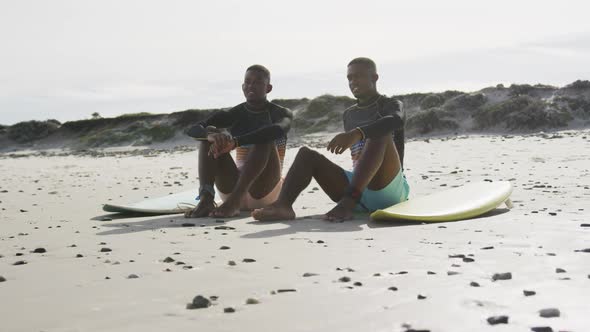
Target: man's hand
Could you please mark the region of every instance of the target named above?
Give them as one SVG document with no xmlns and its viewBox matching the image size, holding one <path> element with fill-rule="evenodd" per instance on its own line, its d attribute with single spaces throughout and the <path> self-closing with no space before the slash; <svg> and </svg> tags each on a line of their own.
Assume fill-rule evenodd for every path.
<svg viewBox="0 0 590 332">
<path fill-rule="evenodd" d="M 222 155 L 229 152 L 235 148 L 235 142 L 232 136 L 229 132 L 225 130 L 220 130 L 215 128 L 211 128 L 207 127 L 209 133 L 207 137 L 208 141 L 211 143 L 209 153 L 211 156 L 212 154 L 215 159 Z"/>
<path fill-rule="evenodd" d="M 330 142 L 327 147 L 327 151 L 328 150 L 333 153 L 340 154 L 351 147 L 353 144 L 362 139 L 362 134 L 358 129 L 354 129 L 348 132 L 342 133 L 335 136 Z"/>
</svg>

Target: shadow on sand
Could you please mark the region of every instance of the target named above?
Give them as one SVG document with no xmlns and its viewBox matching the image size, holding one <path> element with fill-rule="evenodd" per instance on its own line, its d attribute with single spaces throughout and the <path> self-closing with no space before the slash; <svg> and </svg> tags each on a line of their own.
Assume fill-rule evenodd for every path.
<svg viewBox="0 0 590 332">
<path fill-rule="evenodd" d="M 286 227 L 278 229 L 263 229 L 259 231 L 241 235 L 242 238 L 265 238 L 303 233 L 324 232 L 353 232 L 363 230 L 363 225 L 372 228 L 411 226 L 418 226 L 429 224 L 433 226 L 451 223 L 452 222 L 438 222 L 428 223 L 402 220 L 382 221 L 370 220 L 368 214 L 356 214 L 355 219 L 342 222 L 329 222 L 322 219 L 322 215 L 315 215 L 302 217 L 289 221 L 261 222 L 253 220 L 247 212 L 242 212 L 240 216 L 225 219 L 213 218 L 185 219 L 181 214 L 161 216 L 155 216 L 136 214 L 111 214 L 98 216 L 90 219 L 100 221 L 109 220 L 126 220 L 123 222 L 105 223 L 100 226 L 112 228 L 98 233 L 98 235 L 117 235 L 169 228 L 178 228 L 215 227 L 222 226 L 238 228 L 240 224 L 238 221 L 244 220 L 248 225 L 256 225 L 262 228 L 266 225 L 284 224 Z M 507 213 L 509 209 L 496 209 L 472 219 L 483 219 Z M 140 220 L 130 220 L 140 218 Z"/>
</svg>

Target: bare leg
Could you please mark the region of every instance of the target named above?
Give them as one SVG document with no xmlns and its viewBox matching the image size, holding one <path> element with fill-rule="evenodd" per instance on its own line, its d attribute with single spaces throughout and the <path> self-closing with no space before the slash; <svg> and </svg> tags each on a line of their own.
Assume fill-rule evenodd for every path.
<svg viewBox="0 0 590 332">
<path fill-rule="evenodd" d="M 380 190 L 389 184 L 401 169 L 399 156 L 390 135 L 382 136 L 382 137 L 367 139 L 364 147 L 353 174 L 351 182 L 351 187 L 361 191 L 368 187 L 370 190 Z M 356 204 L 352 198 L 345 196 L 340 199 L 337 205 L 325 215 L 325 219 L 330 220 L 340 220 L 351 219 Z"/>
<path fill-rule="evenodd" d="M 253 211 L 252 216 L 257 220 L 267 221 L 274 220 L 289 220 L 295 218 L 295 214 L 292 208 L 293 203 L 299 195 L 309 184 L 314 177 L 318 183 L 333 201 L 339 201 L 345 192 L 348 185 L 348 180 L 342 168 L 335 164 L 319 153 L 306 147 L 301 147 L 287 175 L 278 199 L 269 207 Z"/>
<path fill-rule="evenodd" d="M 199 180 L 201 188 L 205 185 L 212 186 L 216 183 L 219 189 L 232 188 L 237 180 L 238 176 L 238 170 L 230 154 L 225 154 L 216 159 L 209 155 L 210 142 L 205 141 L 200 144 L 198 155 L 198 164 Z M 215 208 L 213 195 L 206 191 L 200 192 L 200 201 L 196 208 L 185 213 L 185 217 L 190 218 L 196 218 L 208 216 Z"/>
<path fill-rule="evenodd" d="M 273 141 L 269 143 L 254 145 L 249 152 L 247 159 L 234 185 L 226 188 L 218 187 L 222 192 L 231 192 L 223 204 L 217 208 L 210 212 L 210 216 L 217 217 L 231 217 L 239 214 L 241 201 L 246 193 L 249 191 L 254 198 L 262 198 L 273 190 L 280 178 L 280 164 L 276 147 Z"/>
</svg>

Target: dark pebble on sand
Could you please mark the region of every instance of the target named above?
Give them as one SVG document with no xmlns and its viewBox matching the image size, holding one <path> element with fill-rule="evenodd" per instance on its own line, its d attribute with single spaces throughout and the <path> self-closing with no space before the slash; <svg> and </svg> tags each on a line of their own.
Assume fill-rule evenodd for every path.
<svg viewBox="0 0 590 332">
<path fill-rule="evenodd" d="M 296 292 L 296 289 L 279 289 L 275 292 L 279 293 L 294 292 Z"/>
<path fill-rule="evenodd" d="M 255 259 L 248 258 L 246 258 L 242 260 L 242 262 L 247 263 L 257 262 L 256 261 Z"/>
<path fill-rule="evenodd" d="M 166 257 L 163 261 L 165 263 L 171 263 L 175 261 L 174 259 L 170 257 Z"/>
<path fill-rule="evenodd" d="M 25 255 L 22 253 L 16 253 L 15 256 L 19 257 Z"/>
<path fill-rule="evenodd" d="M 81 254 L 78 254 L 77 253 L 76 258 L 80 258 L 85 257 Z"/>
<path fill-rule="evenodd" d="M 464 257 L 462 261 L 468 263 L 476 261 L 472 258 L 470 258 L 466 257 L 465 259 Z"/>
<path fill-rule="evenodd" d="M 590 227 L 590 224 L 586 223 L 584 223 L 579 226 L 581 227 Z"/>
<path fill-rule="evenodd" d="M 430 275 L 435 275 L 436 273 L 432 271 L 427 271 L 427 274 Z"/>
<path fill-rule="evenodd" d="M 46 253 L 46 249 L 42 248 L 37 248 L 32 252 L 35 253 Z"/>
<path fill-rule="evenodd" d="M 459 272 L 453 271 L 447 271 L 447 275 L 450 276 L 461 274 Z"/>
<path fill-rule="evenodd" d="M 480 285 L 476 282 L 470 282 L 470 286 L 473 287 L 480 287 Z"/>
<path fill-rule="evenodd" d="M 304 272 L 303 277 L 309 277 L 316 276 L 319 274 L 315 273 L 305 273 Z"/>
<path fill-rule="evenodd" d="M 586 249 L 575 250 L 575 252 L 581 252 L 590 253 L 590 248 L 584 248 Z"/>
<path fill-rule="evenodd" d="M 193 223 L 182 223 L 181 226 L 184 227 L 193 227 L 196 225 Z"/>
<path fill-rule="evenodd" d="M 227 250 L 231 248 L 228 246 L 222 246 L 218 249 L 223 250 Z"/>
<path fill-rule="evenodd" d="M 0 282 L 5 282 L 6 280 L 4 277 L 0 276 Z"/>
<path fill-rule="evenodd" d="M 392 291 L 396 291 L 399 289 L 397 287 L 391 286 L 393 287 L 389 287 L 388 290 Z"/>
<path fill-rule="evenodd" d="M 17 262 L 13 263 L 13 265 L 23 265 L 27 264 L 27 262 L 23 260 L 19 261 L 15 261 Z"/>
<path fill-rule="evenodd" d="M 559 309 L 553 308 L 547 308 L 539 311 L 539 315 L 542 317 L 547 318 L 559 317 L 560 316 L 560 312 Z"/>
<path fill-rule="evenodd" d="M 418 294 L 417 297 L 417 299 L 422 300 L 427 298 L 427 297 L 420 294 Z"/>
<path fill-rule="evenodd" d="M 494 281 L 501 280 L 508 280 L 512 279 L 512 275 L 509 271 L 508 273 L 497 273 L 492 276 L 492 280 Z"/>
<path fill-rule="evenodd" d="M 364 285 L 360 282 L 354 282 L 355 283 L 352 285 L 357 286 L 359 287 Z"/>
<path fill-rule="evenodd" d="M 449 258 L 466 258 L 466 256 L 462 254 L 459 254 L 455 255 L 448 255 Z"/>
<path fill-rule="evenodd" d="M 321 244 L 326 243 L 322 240 L 319 240 L 315 243 Z"/>
<path fill-rule="evenodd" d="M 235 309 L 231 307 L 227 307 L 225 308 L 224 309 L 224 313 L 234 313 L 235 311 Z"/>
<path fill-rule="evenodd" d="M 110 252 L 113 251 L 109 248 L 104 247 L 106 248 L 101 248 L 100 252 Z"/>
<path fill-rule="evenodd" d="M 523 294 L 526 296 L 532 296 L 536 295 L 536 292 L 534 291 L 527 290 L 523 290 Z"/>
<path fill-rule="evenodd" d="M 177 265 L 184 265 L 187 264 L 181 261 L 178 261 L 174 264 Z"/>
<path fill-rule="evenodd" d="M 401 271 L 396 274 L 400 275 L 406 274 L 409 272 L 405 271 Z"/>
<path fill-rule="evenodd" d="M 126 278 L 130 279 L 134 279 L 139 278 L 139 276 L 135 274 L 131 274 Z"/>
<path fill-rule="evenodd" d="M 566 273 L 566 270 L 560 268 L 556 268 L 555 272 L 558 273 Z"/>
<path fill-rule="evenodd" d="M 237 265 L 236 264 L 235 261 L 231 260 L 229 262 L 228 260 L 228 265 L 233 266 Z"/>
<path fill-rule="evenodd" d="M 536 332 L 553 332 L 553 329 L 550 327 L 533 327 L 532 326 L 531 331 Z"/>
<path fill-rule="evenodd" d="M 217 226 L 213 228 L 216 230 L 235 230 L 235 228 L 234 227 L 226 226 Z"/>
<path fill-rule="evenodd" d="M 489 246 L 481 248 L 481 250 L 487 250 L 494 249 L 494 247 L 492 246 Z"/>
<path fill-rule="evenodd" d="M 487 318 L 487 322 L 491 325 L 502 324 L 508 324 L 509 317 L 507 316 L 494 316 Z"/>
<path fill-rule="evenodd" d="M 258 304 L 260 303 L 259 300 L 253 298 L 249 298 L 246 300 L 246 304 L 251 305 Z"/>
<path fill-rule="evenodd" d="M 351 280 L 351 278 L 346 276 L 342 277 L 337 280 L 340 282 L 350 282 Z"/>
<path fill-rule="evenodd" d="M 195 309 L 206 308 L 210 306 L 212 302 L 208 299 L 200 295 L 196 295 L 198 296 L 194 297 L 191 303 L 187 304 L 186 308 L 189 309 Z"/>
</svg>

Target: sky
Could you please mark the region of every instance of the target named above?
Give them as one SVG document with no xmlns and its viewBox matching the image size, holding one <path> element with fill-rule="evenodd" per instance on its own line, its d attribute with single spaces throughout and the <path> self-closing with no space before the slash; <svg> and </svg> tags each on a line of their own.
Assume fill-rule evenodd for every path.
<svg viewBox="0 0 590 332">
<path fill-rule="evenodd" d="M 263 64 L 271 70 L 274 89 L 268 98 L 312 98 L 326 93 L 351 96 L 346 79 L 346 65 L 353 57 L 366 56 L 376 61 L 380 76 L 378 87 L 380 92 L 389 95 L 416 92 L 434 92 L 448 90 L 474 91 L 501 83 L 566 85 L 578 79 L 590 79 L 590 5 L 587 1 L 503 0 L 490 1 L 434 0 L 397 1 L 303 0 L 296 1 L 234 0 L 201 1 L 61 0 L 0 0 L 0 124 L 9 125 L 20 121 L 54 119 L 65 121 L 89 118 L 95 111 L 105 117 L 138 112 L 163 113 L 192 109 L 229 107 L 244 101 L 240 88 L 245 69 L 253 63 Z"/>
</svg>

